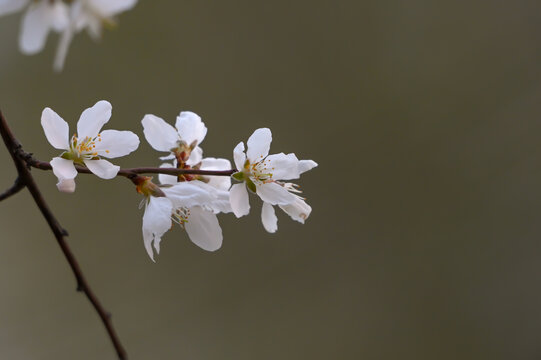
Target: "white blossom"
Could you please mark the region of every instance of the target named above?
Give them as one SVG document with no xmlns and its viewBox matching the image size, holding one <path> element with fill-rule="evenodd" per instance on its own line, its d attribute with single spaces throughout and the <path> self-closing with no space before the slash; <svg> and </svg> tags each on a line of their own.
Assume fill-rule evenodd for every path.
<svg viewBox="0 0 541 360">
<path fill-rule="evenodd" d="M 189 111 L 183 111 L 177 117 L 175 127 L 170 125 L 162 119 L 154 115 L 150 114 L 145 115 L 142 121 L 145 137 L 148 143 L 156 150 L 162 152 L 168 152 L 169 154 L 161 158 L 164 160 L 177 159 L 190 166 L 201 162 L 203 150 L 198 146 L 204 139 L 207 132 L 207 128 L 198 115 Z"/>
<path fill-rule="evenodd" d="M 29 55 L 39 53 L 44 47 L 46 42 L 47 36 L 51 30 L 58 32 L 64 31 L 68 26 L 68 6 L 59 0 L 39 0 L 35 1 L 25 0 L 0 0 L 0 16 L 20 11 L 27 8 L 22 18 L 21 29 L 19 37 L 19 47 L 22 53 Z"/>
<path fill-rule="evenodd" d="M 69 25 L 64 30 L 58 46 L 54 66 L 55 71 L 61 71 L 63 68 L 68 49 L 75 34 L 86 29 L 91 38 L 97 41 L 102 37 L 102 30 L 104 26 L 112 27 L 116 25 L 115 15 L 131 9 L 136 5 L 137 0 L 75 0 L 70 7 L 69 16 Z"/>
<path fill-rule="evenodd" d="M 294 153 L 287 154 L 283 153 L 268 155 L 272 138 L 271 131 L 265 127 L 255 130 L 248 140 L 246 154 L 244 145 L 241 141 L 234 149 L 234 160 L 238 171 L 232 177 L 244 183 L 232 185 L 230 193 L 230 201 L 233 212 L 238 217 L 247 215 L 250 209 L 248 189 L 259 196 L 264 202 L 262 210 L 262 221 L 266 231 L 273 232 L 277 231 L 277 219 L 272 205 L 278 205 L 295 220 L 302 222 L 309 216 L 311 209 L 297 193 L 301 192 L 295 184 L 283 182 L 285 180 L 298 179 L 301 174 L 317 166 L 313 160 L 298 160 Z"/>
<path fill-rule="evenodd" d="M 77 133 L 70 137 L 68 124 L 55 112 L 49 108 L 45 108 L 42 113 L 41 124 L 49 143 L 58 150 L 65 150 L 61 155 L 52 159 L 51 163 L 54 173 L 58 179 L 57 187 L 60 191 L 72 192 L 76 189 L 74 179 L 77 174 L 75 164 L 85 166 L 93 173 L 103 179 L 115 178 L 120 168 L 101 157 L 114 158 L 125 156 L 136 150 L 139 144 L 139 137 L 130 131 L 105 130 L 100 133 L 101 128 L 108 122 L 111 116 L 112 108 L 110 103 L 102 100 L 97 102 L 94 106 L 83 111 L 77 125 Z"/>
<path fill-rule="evenodd" d="M 144 191 L 144 185 L 140 192 L 146 195 L 146 206 L 143 218 L 143 235 L 145 248 L 150 258 L 154 261 L 154 249 L 159 255 L 161 238 L 175 223 L 182 227 L 187 233 L 191 241 L 202 249 L 209 251 L 216 251 L 221 247 L 223 239 L 222 231 L 215 214 L 211 209 L 215 196 L 211 186 L 196 180 L 188 182 L 178 182 L 168 187 L 160 187 L 161 196 L 156 196 L 156 191 Z"/>
</svg>

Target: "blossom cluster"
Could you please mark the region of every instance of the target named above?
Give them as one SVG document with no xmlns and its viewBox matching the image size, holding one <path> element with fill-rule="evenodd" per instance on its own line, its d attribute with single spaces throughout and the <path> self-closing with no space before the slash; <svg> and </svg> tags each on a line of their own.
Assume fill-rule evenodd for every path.
<svg viewBox="0 0 541 360">
<path fill-rule="evenodd" d="M 13 0 L 0 0 L 0 16 L 17 12 L 24 11 L 19 38 L 19 47 L 22 53 L 29 55 L 36 54 L 44 48 L 49 32 L 53 31 L 61 34 L 54 63 L 54 69 L 58 71 L 62 70 L 69 46 L 75 34 L 85 30 L 95 40 L 100 40 L 103 27 L 112 27 L 116 25 L 115 16 L 136 6 L 137 0 Z"/>
<path fill-rule="evenodd" d="M 206 170 L 218 172 L 212 175 L 183 174 L 175 176 L 159 173 L 157 185 L 150 177 L 138 176 L 133 179 L 138 192 L 145 196 L 141 204 L 145 207 L 142 224 L 144 244 L 150 258 L 154 261 L 154 252 L 159 253 L 161 238 L 175 223 L 184 229 L 192 242 L 208 252 L 221 248 L 223 237 L 217 214 L 233 213 L 237 217 L 246 216 L 250 212 L 249 193 L 255 194 L 263 201 L 261 217 L 264 228 L 273 234 L 277 229 L 277 219 L 274 206 L 278 206 L 294 220 L 303 223 L 311 213 L 311 208 L 300 195 L 299 187 L 290 181 L 299 178 L 301 174 L 317 166 L 313 160 L 299 160 L 294 153 L 287 154 L 281 153 L 269 155 L 272 135 L 268 128 L 257 129 L 248 139 L 246 149 L 242 141 L 233 149 L 233 157 L 236 169 L 232 169 L 228 159 L 203 156 L 202 143 L 207 133 L 207 128 L 199 116 L 193 112 L 185 111 L 179 114 L 174 127 L 155 115 L 147 114 L 141 121 L 145 138 L 153 149 L 164 154 L 159 158 L 162 162 L 160 167 L 188 170 Z M 139 147 L 139 137 L 131 131 L 101 130 L 111 117 L 112 107 L 110 103 L 102 100 L 82 113 L 77 124 L 77 132 L 70 137 L 69 126 L 56 112 L 47 107 L 42 111 L 41 123 L 48 141 L 53 147 L 63 152 L 49 163 L 58 179 L 57 188 L 64 192 L 74 192 L 78 170 L 76 166 L 83 167 L 102 179 L 115 178 L 121 169 L 104 158 L 112 159 L 130 154 Z M 220 171 L 228 171 L 232 176 L 221 176 Z M 238 182 L 232 186 L 232 179 Z"/>
</svg>

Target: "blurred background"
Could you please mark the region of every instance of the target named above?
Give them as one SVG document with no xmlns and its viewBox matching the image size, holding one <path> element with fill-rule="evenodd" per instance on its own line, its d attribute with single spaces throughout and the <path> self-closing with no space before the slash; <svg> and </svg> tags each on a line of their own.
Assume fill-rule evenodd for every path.
<svg viewBox="0 0 541 360">
<path fill-rule="evenodd" d="M 232 148 L 259 127 L 271 127 L 274 137 L 271 152 L 295 152 L 299 158 L 313 159 L 320 164 L 299 181 L 314 211 L 304 226 L 279 213 L 279 232 L 268 235 L 260 223 L 260 202 L 252 196 L 252 214 L 237 221 L 233 215 L 219 216 L 225 239 L 221 250 L 211 254 L 196 247 L 179 227 L 166 234 L 156 264 L 150 261 L 142 245 L 140 198 L 131 183 L 122 178 L 106 181 L 79 175 L 75 195 L 58 194 L 52 172 L 32 171 L 46 198 L 70 236 L 68 240 L 95 292 L 109 311 L 131 359 L 531 359 L 541 357 L 541 165 L 541 3 L 534 1 L 272 1 L 142 1 L 132 10 L 119 16 L 119 28 L 106 32 L 98 45 L 85 34 L 75 37 L 62 74 L 51 71 L 57 36 L 51 35 L 46 50 L 35 56 L 22 56 L 17 49 L 20 14 L 0 18 L 0 107 L 25 149 L 45 161 L 59 154 L 45 140 L 39 121 L 44 106 L 52 107 L 74 128 L 81 112 L 103 98 L 114 104 L 110 128 L 135 131 L 142 136 L 141 118 L 150 112 L 172 123 L 181 109 L 199 113 L 210 130 L 203 144 L 206 156 L 232 158 Z M 0 359 L 115 359 L 115 354 L 102 325 L 86 298 L 75 291 L 75 280 L 43 218 L 26 191 L 0 203 Z M 160 165 L 156 154 L 143 139 L 138 152 L 114 162 L 126 167 Z M 0 150 L 0 189 L 10 186 L 17 175 L 7 153 Z"/>
</svg>

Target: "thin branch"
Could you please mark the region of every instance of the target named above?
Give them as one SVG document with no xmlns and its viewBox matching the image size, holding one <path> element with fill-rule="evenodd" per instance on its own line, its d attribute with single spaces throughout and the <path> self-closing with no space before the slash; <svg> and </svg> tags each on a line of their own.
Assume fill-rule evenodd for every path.
<svg viewBox="0 0 541 360">
<path fill-rule="evenodd" d="M 22 190 L 25 186 L 24 182 L 21 179 L 19 175 L 12 186 L 2 193 L 0 195 L 0 201 L 4 200 L 17 193 Z"/>
<path fill-rule="evenodd" d="M 129 178 L 133 177 L 138 174 L 164 174 L 177 176 L 178 175 L 195 175 L 218 176 L 230 176 L 236 172 L 236 169 L 224 170 L 211 170 L 189 169 L 166 168 L 144 167 L 137 168 L 125 168 L 119 170 L 118 175 Z M 48 162 L 40 161 L 33 158 L 31 154 L 25 152 L 20 149 L 19 152 L 19 156 L 24 159 L 28 166 L 42 170 L 52 170 L 52 165 Z M 88 168 L 77 165 L 75 167 L 78 173 L 85 174 L 93 174 Z"/>
<path fill-rule="evenodd" d="M 103 307 L 89 286 L 77 261 L 70 249 L 66 241 L 67 231 L 63 229 L 49 208 L 31 174 L 26 159 L 20 157 L 21 151 L 21 147 L 9 128 L 5 119 L 0 111 L 0 133 L 17 169 L 19 182 L 23 184 L 22 186 L 27 188 L 48 224 L 55 237 L 75 276 L 77 283 L 77 291 L 82 291 L 91 303 L 101 319 L 113 344 L 119 359 L 122 360 L 127 359 L 127 355 L 116 333 L 111 321 L 111 315 Z"/>
</svg>

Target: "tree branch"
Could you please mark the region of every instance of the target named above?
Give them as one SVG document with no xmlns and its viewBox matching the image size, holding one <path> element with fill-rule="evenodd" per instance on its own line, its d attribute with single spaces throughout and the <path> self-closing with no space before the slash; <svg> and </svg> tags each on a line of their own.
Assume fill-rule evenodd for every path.
<svg viewBox="0 0 541 360">
<path fill-rule="evenodd" d="M 219 176 L 230 176 L 236 172 L 236 169 L 226 170 L 211 170 L 189 169 L 166 168 L 144 167 L 137 168 L 125 168 L 119 170 L 118 175 L 129 178 L 133 177 L 138 174 L 164 174 L 177 176 L 180 175 L 196 175 Z M 40 161 L 33 158 L 32 154 L 24 152 L 21 148 L 18 149 L 19 155 L 28 165 L 28 166 L 42 170 L 52 170 L 52 165 L 48 162 Z M 78 173 L 85 174 L 93 174 L 90 170 L 84 166 L 76 165 L 75 167 Z"/>
<path fill-rule="evenodd" d="M 89 286 L 77 261 L 70 249 L 66 241 L 67 231 L 63 229 L 49 208 L 31 174 L 28 165 L 26 158 L 20 156 L 22 150 L 20 145 L 11 132 L 4 117 L 0 111 L 0 133 L 18 171 L 18 178 L 14 186 L 6 192 L 9 194 L 10 190 L 14 193 L 26 186 L 48 224 L 55 237 L 75 276 L 77 283 L 77 291 L 82 291 L 91 303 L 101 319 L 112 342 L 119 359 L 122 360 L 127 359 L 127 355 L 116 333 L 111 321 L 111 315 L 103 307 Z"/>
<path fill-rule="evenodd" d="M 0 201 L 4 200 L 13 195 L 14 195 L 23 189 L 25 186 L 24 182 L 21 179 L 19 175 L 12 186 L 2 193 L 0 195 Z"/>
</svg>

